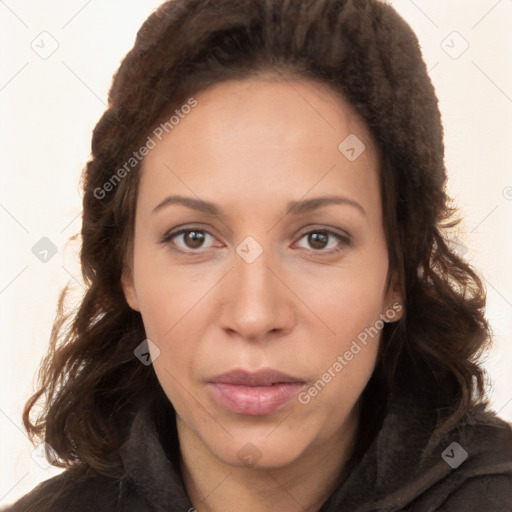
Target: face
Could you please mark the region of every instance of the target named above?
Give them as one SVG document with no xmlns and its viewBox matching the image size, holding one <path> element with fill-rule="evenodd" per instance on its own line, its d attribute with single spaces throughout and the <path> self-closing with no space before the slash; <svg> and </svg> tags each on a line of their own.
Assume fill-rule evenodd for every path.
<svg viewBox="0 0 512 512">
<path fill-rule="evenodd" d="M 138 194 L 132 260 L 122 279 L 128 305 L 141 313 L 148 339 L 152 341 L 153 366 L 160 383 L 176 411 L 180 440 L 186 433 L 195 443 L 225 463 L 239 467 L 249 459 L 259 467 L 281 467 L 337 444 L 356 421 L 355 406 L 375 367 L 384 314 L 391 312 L 387 320 L 398 321 L 401 312 L 394 302 L 400 299 L 395 287 L 386 288 L 388 260 L 381 208 L 377 152 L 364 121 L 344 100 L 322 85 L 307 81 L 285 83 L 254 78 L 220 84 L 196 96 L 197 105 L 157 142 L 145 158 Z"/>
</svg>

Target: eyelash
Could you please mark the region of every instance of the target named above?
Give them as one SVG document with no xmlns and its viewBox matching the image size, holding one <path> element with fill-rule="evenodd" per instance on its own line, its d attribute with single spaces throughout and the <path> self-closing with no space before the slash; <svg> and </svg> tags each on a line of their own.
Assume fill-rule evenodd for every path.
<svg viewBox="0 0 512 512">
<path fill-rule="evenodd" d="M 299 240 L 311 234 L 324 234 L 333 237 L 343 244 L 346 248 L 352 246 L 352 240 L 350 236 L 337 233 L 327 229 L 314 229 L 316 230 L 311 230 L 302 234 Z M 193 227 L 189 227 L 180 229 L 174 232 L 167 232 L 161 237 L 160 242 L 162 244 L 168 244 L 175 238 L 183 234 L 191 232 L 198 232 L 214 237 L 207 230 Z M 339 247 L 338 248 L 329 250 L 317 249 L 319 250 L 311 249 L 311 252 L 319 254 L 330 255 L 336 254 L 342 251 L 344 249 Z M 192 255 L 199 254 L 201 248 L 195 250 L 191 249 L 187 250 L 183 250 L 172 246 L 172 249 L 183 254 L 187 254 Z"/>
</svg>

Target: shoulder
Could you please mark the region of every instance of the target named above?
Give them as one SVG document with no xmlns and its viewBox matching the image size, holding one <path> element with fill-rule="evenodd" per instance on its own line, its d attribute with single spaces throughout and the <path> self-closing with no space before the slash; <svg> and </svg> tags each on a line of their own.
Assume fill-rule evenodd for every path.
<svg viewBox="0 0 512 512">
<path fill-rule="evenodd" d="M 487 474 L 475 475 L 455 484 L 446 480 L 435 485 L 413 502 L 412 507 L 406 510 L 411 512 L 425 512 L 429 511 L 442 512 L 480 512 L 484 511 L 501 512 L 510 512 L 512 508 L 512 473 L 507 474 Z"/>
<path fill-rule="evenodd" d="M 471 408 L 457 425 L 440 438 L 433 451 L 442 459 L 445 470 L 444 478 L 440 479 L 418 498 L 412 510 L 418 512 L 433 510 L 440 512 L 479 512 L 490 509 L 494 512 L 509 512 L 512 508 L 512 425 L 504 421 L 480 404 Z"/>
<path fill-rule="evenodd" d="M 457 427 L 450 432 L 453 439 L 458 438 L 462 448 L 466 445 L 464 460 L 459 467 L 468 473 L 485 473 L 485 468 L 489 474 L 498 474 L 505 473 L 512 477 L 512 425 L 497 416 L 493 411 L 486 409 L 486 404 L 477 404 L 468 410 Z M 451 455 L 451 451 L 444 456 Z"/>
<path fill-rule="evenodd" d="M 438 512 L 457 512 L 463 510 L 466 512 L 480 512 L 486 510 L 491 510 L 494 512 L 509 512 L 512 508 L 512 474 L 493 474 L 476 476 L 466 481 L 448 496 L 439 507 Z"/>
<path fill-rule="evenodd" d="M 105 476 L 91 470 L 69 469 L 62 473 L 39 484 L 30 492 L 14 503 L 4 508 L 2 512 L 62 512 L 66 511 L 81 512 L 107 512 L 116 510 L 119 485 L 119 480 Z"/>
</svg>

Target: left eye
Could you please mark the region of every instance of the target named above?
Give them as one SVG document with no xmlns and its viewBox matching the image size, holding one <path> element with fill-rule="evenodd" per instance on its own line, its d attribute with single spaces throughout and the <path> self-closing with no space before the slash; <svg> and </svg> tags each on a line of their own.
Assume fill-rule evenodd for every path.
<svg viewBox="0 0 512 512">
<path fill-rule="evenodd" d="M 325 231 L 319 230 L 317 231 L 313 231 L 306 233 L 302 236 L 300 240 L 305 239 L 310 246 L 312 248 L 316 251 L 335 248 L 341 241 L 348 245 L 350 240 L 346 237 L 330 231 Z"/>
</svg>

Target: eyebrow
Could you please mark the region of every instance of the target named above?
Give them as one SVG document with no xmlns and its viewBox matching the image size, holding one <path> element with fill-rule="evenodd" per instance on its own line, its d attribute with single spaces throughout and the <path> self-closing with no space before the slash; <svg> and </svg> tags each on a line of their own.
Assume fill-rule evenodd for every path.
<svg viewBox="0 0 512 512">
<path fill-rule="evenodd" d="M 298 215 L 305 214 L 330 205 L 344 204 L 355 207 L 361 213 L 366 216 L 367 214 L 365 210 L 360 203 L 351 199 L 341 196 L 334 196 L 330 195 L 313 198 L 305 200 L 291 201 L 288 204 L 288 212 L 293 215 Z M 156 206 L 153 210 L 153 214 L 170 205 L 176 204 L 180 204 L 188 208 L 204 213 L 216 216 L 220 216 L 222 213 L 221 208 L 210 202 L 185 196 L 173 195 L 167 197 Z"/>
</svg>

